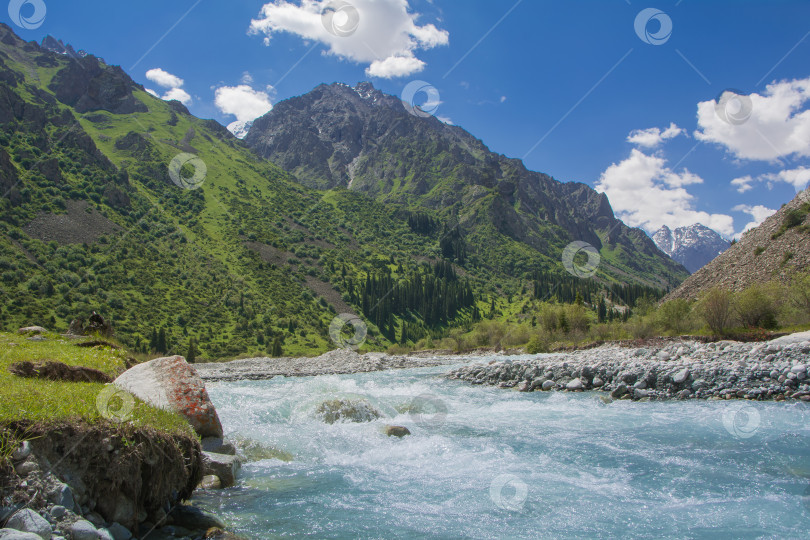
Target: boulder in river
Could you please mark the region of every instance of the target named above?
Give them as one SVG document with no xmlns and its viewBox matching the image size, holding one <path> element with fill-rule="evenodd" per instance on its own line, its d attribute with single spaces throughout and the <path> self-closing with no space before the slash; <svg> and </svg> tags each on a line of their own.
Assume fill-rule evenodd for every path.
<svg viewBox="0 0 810 540">
<path fill-rule="evenodd" d="M 202 489 L 222 489 L 222 483 L 219 477 L 215 475 L 205 475 L 197 488 Z"/>
<path fill-rule="evenodd" d="M 221 454 L 232 455 L 236 455 L 236 449 L 233 444 L 219 437 L 206 437 L 201 440 L 201 446 L 204 451 Z"/>
<path fill-rule="evenodd" d="M 385 425 L 385 434 L 388 436 L 395 436 L 401 438 L 412 433 L 406 428 L 408 427 L 391 425 Z"/>
<path fill-rule="evenodd" d="M 152 405 L 161 408 L 174 411 L 185 417 L 200 436 L 222 438 L 223 434 L 222 426 L 216 411 L 208 395 L 204 384 L 192 366 L 181 356 L 158 358 L 132 367 L 117 378 L 114 384 Z"/>
<path fill-rule="evenodd" d="M 222 488 L 234 486 L 237 474 L 241 467 L 241 460 L 237 456 L 213 453 L 209 452 L 203 452 L 203 477 L 212 475 L 217 476 L 220 480 Z"/>
<path fill-rule="evenodd" d="M 322 402 L 317 408 L 316 411 L 317 416 L 327 423 L 332 424 L 339 421 L 358 422 L 368 422 L 379 418 L 383 415 L 366 399 L 335 399 Z"/>
<path fill-rule="evenodd" d="M 628 393 L 628 389 L 626 384 L 621 383 L 611 392 L 610 396 L 615 399 L 618 399 Z"/>
<path fill-rule="evenodd" d="M 171 518 L 173 525 L 182 527 L 191 530 L 206 530 L 213 527 L 224 529 L 225 525 L 220 519 L 215 516 L 206 513 L 194 506 L 188 505 L 176 505 L 169 513 L 169 517 Z"/>
</svg>

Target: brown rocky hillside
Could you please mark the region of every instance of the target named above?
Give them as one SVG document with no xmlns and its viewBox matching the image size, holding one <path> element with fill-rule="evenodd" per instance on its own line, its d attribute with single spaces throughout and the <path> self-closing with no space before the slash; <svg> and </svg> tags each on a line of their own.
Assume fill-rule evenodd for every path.
<svg viewBox="0 0 810 540">
<path fill-rule="evenodd" d="M 743 289 L 752 284 L 776 280 L 786 282 L 797 272 L 810 272 L 810 189 L 806 189 L 757 227 L 745 233 L 739 241 L 687 279 L 663 300 L 679 298 L 692 299 L 704 291 L 717 286 L 735 291 Z"/>
</svg>

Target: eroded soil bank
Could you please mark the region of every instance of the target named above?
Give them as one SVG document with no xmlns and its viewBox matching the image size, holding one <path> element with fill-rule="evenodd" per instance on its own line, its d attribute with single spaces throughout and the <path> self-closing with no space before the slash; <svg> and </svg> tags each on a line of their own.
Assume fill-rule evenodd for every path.
<svg viewBox="0 0 810 540">
<path fill-rule="evenodd" d="M 89 423 L 81 421 L 37 424 L 23 421 L 4 424 L 0 429 L 4 441 L 27 441 L 21 445 L 14 444 L 15 450 L 6 463 L 2 475 L 2 499 L 0 519 L 5 526 L 25 518 L 35 523 L 38 519 L 27 510 L 33 510 L 45 521 L 54 535 L 76 537 L 78 530 L 89 525 L 118 539 L 122 526 L 139 538 L 145 530 L 172 525 L 174 511 L 182 513 L 181 502 L 189 498 L 202 478 L 202 457 L 200 443 L 193 433 L 168 433 L 154 429 L 110 422 Z M 212 524 L 202 522 L 203 530 Z"/>
</svg>

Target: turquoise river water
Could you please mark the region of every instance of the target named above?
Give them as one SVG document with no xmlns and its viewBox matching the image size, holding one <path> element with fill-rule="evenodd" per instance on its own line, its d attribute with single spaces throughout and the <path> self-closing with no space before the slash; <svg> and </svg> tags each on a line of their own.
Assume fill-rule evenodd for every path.
<svg viewBox="0 0 810 540">
<path fill-rule="evenodd" d="M 251 439 L 290 453 L 294 460 L 269 459 L 244 465 L 238 487 L 196 495 L 194 503 L 221 516 L 233 530 L 249 538 L 619 538 L 810 538 L 810 406 L 801 403 L 723 401 L 603 402 L 600 393 L 517 392 L 444 379 L 448 367 L 356 374 L 207 384 L 228 436 Z M 340 398 L 369 400 L 385 417 L 370 422 L 326 424 L 315 413 L 320 402 Z M 385 424 L 404 425 L 413 433 L 401 439 L 383 434 Z"/>
</svg>

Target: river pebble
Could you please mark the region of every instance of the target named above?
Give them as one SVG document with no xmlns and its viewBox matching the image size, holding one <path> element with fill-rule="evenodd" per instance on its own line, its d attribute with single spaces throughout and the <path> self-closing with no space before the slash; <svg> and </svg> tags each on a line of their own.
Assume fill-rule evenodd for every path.
<svg viewBox="0 0 810 540">
<path fill-rule="evenodd" d="M 706 399 L 793 400 L 810 401 L 810 387 L 807 370 L 810 353 L 810 337 L 806 332 L 764 343 L 744 343 L 729 341 L 702 343 L 695 341 L 676 342 L 657 347 L 632 348 L 609 344 L 592 349 L 550 355 L 546 354 L 527 359 L 506 359 L 485 364 L 471 364 L 455 369 L 447 377 L 474 383 L 531 391 L 557 389 L 571 391 L 598 389 L 610 393 L 614 399 Z"/>
</svg>

